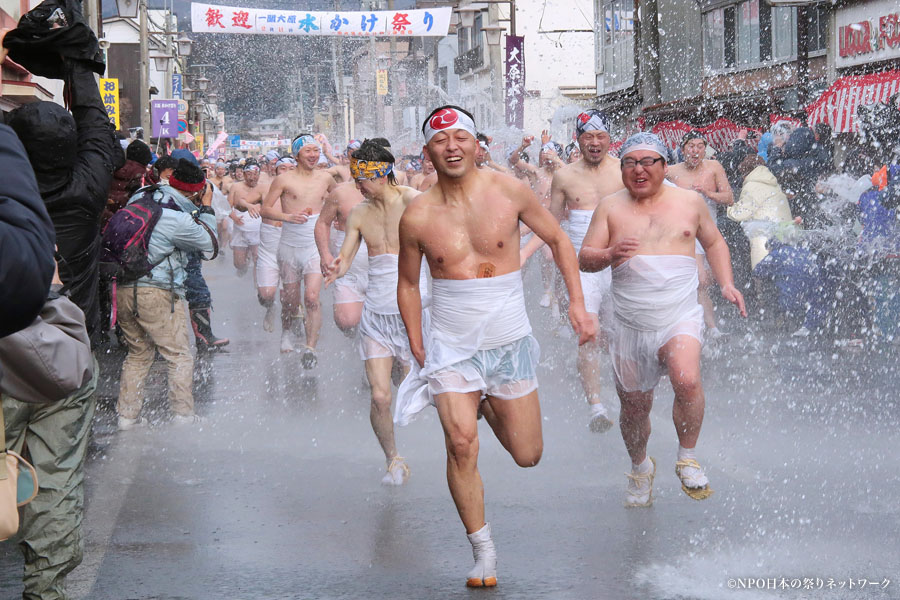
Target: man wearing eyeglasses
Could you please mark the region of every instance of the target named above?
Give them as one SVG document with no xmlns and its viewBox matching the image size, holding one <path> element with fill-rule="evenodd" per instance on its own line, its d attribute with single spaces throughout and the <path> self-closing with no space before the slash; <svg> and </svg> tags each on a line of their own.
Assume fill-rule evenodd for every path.
<svg viewBox="0 0 900 600">
<path fill-rule="evenodd" d="M 742 316 L 746 316 L 743 297 L 734 285 L 729 250 L 699 193 L 665 184 L 667 149 L 656 135 L 641 132 L 627 139 L 621 150 L 621 171 L 625 189 L 603 199 L 596 210 L 579 256 L 581 270 L 592 272 L 612 266 L 612 294 L 613 316 L 610 338 L 610 351 L 621 408 L 620 429 L 633 466 L 626 490 L 626 507 L 643 507 L 652 505 L 652 485 L 656 469 L 655 461 L 646 454 L 654 389 L 662 375 L 668 374 L 675 392 L 673 415 L 679 442 L 676 470 L 684 492 L 697 501 L 712 495 L 708 479 L 696 459 L 695 450 L 704 414 L 704 397 L 700 374 L 700 356 L 704 312 L 697 300 L 698 275 L 695 259 L 695 239 L 701 243 L 724 298 L 736 305 Z"/>
</svg>

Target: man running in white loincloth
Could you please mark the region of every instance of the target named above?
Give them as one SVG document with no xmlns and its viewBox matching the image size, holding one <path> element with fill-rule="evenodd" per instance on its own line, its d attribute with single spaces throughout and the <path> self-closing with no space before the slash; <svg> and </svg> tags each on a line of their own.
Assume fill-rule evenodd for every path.
<svg viewBox="0 0 900 600">
<path fill-rule="evenodd" d="M 521 220 L 548 243 L 566 282 L 571 296 L 570 319 L 583 344 L 597 333 L 584 308 L 575 254 L 571 243 L 528 186 L 507 175 L 475 167 L 476 131 L 473 116 L 459 107 L 447 106 L 434 110 L 423 126 L 427 151 L 439 176 L 437 184 L 410 203 L 400 222 L 398 303 L 416 363 L 399 390 L 394 421 L 405 425 L 414 414 L 433 402 L 445 433 L 448 485 L 474 551 L 475 566 L 467 575 L 467 586 L 496 586 L 496 554 L 489 525 L 485 523 L 483 488 L 478 469 L 478 419 L 479 408 L 501 443 L 521 467 L 536 466 L 543 450 L 536 370 L 540 353 L 525 310 L 519 254 L 519 224 Z M 432 321 L 423 338 L 420 270 L 424 255 L 432 276 Z"/>
<path fill-rule="evenodd" d="M 385 455 L 387 471 L 382 480 L 385 485 L 402 485 L 410 474 L 404 459 L 397 453 L 391 411 L 391 374 L 396 361 L 401 362 L 404 375 L 412 360 L 407 334 L 397 305 L 397 292 L 399 237 L 399 222 L 407 204 L 420 193 L 412 188 L 397 185 L 393 172 L 394 157 L 386 148 L 367 139 L 351 156 L 350 169 L 357 186 L 366 200 L 352 209 L 346 223 L 346 236 L 337 258 L 329 265 L 326 286 L 347 274 L 363 242 L 368 253 L 368 284 L 363 311 L 359 325 L 361 358 L 365 361 L 366 374 L 371 388 L 371 402 L 370 417 L 373 429 Z"/>
<path fill-rule="evenodd" d="M 656 470 L 655 461 L 646 454 L 653 394 L 661 376 L 667 373 L 675 392 L 673 418 L 679 442 L 676 470 L 684 492 L 694 499 L 705 499 L 712 493 L 707 477 L 696 459 L 695 450 L 702 423 L 705 403 L 700 373 L 703 309 L 697 301 L 698 280 L 694 244 L 697 239 L 704 248 L 724 298 L 736 305 L 745 317 L 744 298 L 734 286 L 728 248 L 711 217 L 703 198 L 695 192 L 664 184 L 667 151 L 661 140 L 651 133 L 638 133 L 626 140 L 621 149 L 621 170 L 625 189 L 601 200 L 596 210 L 579 256 L 581 269 L 592 273 L 612 266 L 612 295 L 614 314 L 610 339 L 610 352 L 621 406 L 620 429 L 633 465 L 626 491 L 626 507 L 649 506 L 653 503 L 652 485 Z"/>
<path fill-rule="evenodd" d="M 311 134 L 301 134 L 292 141 L 292 152 L 298 164 L 296 169 L 287 171 L 275 178 L 264 201 L 262 212 L 263 217 L 283 222 L 278 258 L 282 282 L 282 337 L 281 352 L 286 353 L 296 350 L 291 336 L 299 338 L 297 328 L 303 321 L 305 342 L 301 355 L 301 363 L 305 369 L 312 369 L 317 363 L 316 349 L 321 323 L 321 307 L 319 297 L 323 280 L 318 250 L 315 243 L 314 228 L 326 196 L 336 184 L 330 171 L 316 169 L 320 154 L 320 147 Z M 301 288 L 305 310 L 305 317 L 300 312 Z M 275 206 L 280 199 L 281 207 Z"/>
</svg>

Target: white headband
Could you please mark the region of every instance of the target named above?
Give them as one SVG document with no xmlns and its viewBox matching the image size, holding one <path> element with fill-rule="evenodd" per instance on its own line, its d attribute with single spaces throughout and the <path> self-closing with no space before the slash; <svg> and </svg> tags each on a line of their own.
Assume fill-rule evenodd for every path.
<svg viewBox="0 0 900 600">
<path fill-rule="evenodd" d="M 438 132 L 453 130 L 464 130 L 476 138 L 477 132 L 473 119 L 466 114 L 452 108 L 445 108 L 432 115 L 423 127 L 426 145 Z"/>
</svg>

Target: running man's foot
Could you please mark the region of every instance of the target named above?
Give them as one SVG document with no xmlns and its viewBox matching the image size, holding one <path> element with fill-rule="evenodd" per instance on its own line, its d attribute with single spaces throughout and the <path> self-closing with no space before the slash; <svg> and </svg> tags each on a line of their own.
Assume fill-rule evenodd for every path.
<svg viewBox="0 0 900 600">
<path fill-rule="evenodd" d="M 403 457 L 397 456 L 392 459 L 382 480 L 382 485 L 397 486 L 403 485 L 409 477 L 410 471 Z"/>
<path fill-rule="evenodd" d="M 694 459 L 688 459 L 678 460 L 676 463 L 676 473 L 680 479 L 682 484 L 682 490 L 691 498 L 697 500 L 704 500 L 711 496 L 713 492 L 709 486 L 709 482 L 698 462 Z"/>
<path fill-rule="evenodd" d="M 198 415 L 194 414 L 186 415 L 175 414 L 172 419 L 172 424 L 176 426 L 196 425 L 201 423 L 201 419 Z"/>
<path fill-rule="evenodd" d="M 481 529 L 467 536 L 473 547 L 473 553 L 476 565 L 468 572 L 466 586 L 471 587 L 492 587 L 497 585 L 497 572 L 496 565 L 497 561 L 496 550 L 491 537 L 490 524 L 485 524 Z"/>
<path fill-rule="evenodd" d="M 290 353 L 296 351 L 292 340 L 292 333 L 288 330 L 283 330 L 281 338 L 281 354 Z"/>
<path fill-rule="evenodd" d="M 804 338 L 809 336 L 811 332 L 804 326 L 801 327 L 801 328 L 796 331 L 792 334 L 792 337 L 804 337 Z"/>
<path fill-rule="evenodd" d="M 591 404 L 591 415 L 589 423 L 589 428 L 591 432 L 598 433 L 604 433 L 610 429 L 614 424 L 614 422 L 610 417 L 605 406 L 601 403 Z"/>
<path fill-rule="evenodd" d="M 652 486 L 655 475 L 656 466 L 655 461 L 652 457 L 647 457 L 639 467 L 626 474 L 628 478 L 628 483 L 626 489 L 626 499 L 625 506 L 630 508 L 635 507 L 647 507 L 651 506 L 653 501 L 652 494 Z"/>
<path fill-rule="evenodd" d="M 302 350 L 301 359 L 301 364 L 304 369 L 309 370 L 313 368 L 317 365 L 317 356 L 314 348 L 307 346 Z"/>
<path fill-rule="evenodd" d="M 276 310 L 276 306 L 274 302 L 266 308 L 266 313 L 264 318 L 263 327 L 264 331 L 271 333 L 275 328 Z"/>
<path fill-rule="evenodd" d="M 550 292 L 544 292 L 544 293 L 539 302 L 539 305 L 544 308 L 550 308 L 552 300 Z"/>
</svg>

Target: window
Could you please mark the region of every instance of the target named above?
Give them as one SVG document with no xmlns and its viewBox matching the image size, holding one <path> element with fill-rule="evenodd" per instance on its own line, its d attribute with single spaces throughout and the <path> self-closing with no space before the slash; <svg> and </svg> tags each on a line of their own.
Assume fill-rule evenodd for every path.
<svg viewBox="0 0 900 600">
<path fill-rule="evenodd" d="M 795 58 L 797 45 L 797 9 L 793 7 L 773 7 L 765 0 L 744 0 L 727 6 L 708 11 L 703 14 L 703 42 L 704 66 L 708 71 L 719 72 L 735 68 L 739 69 L 752 68 Z M 823 51 L 827 44 L 827 6 L 809 7 L 809 52 Z"/>
<path fill-rule="evenodd" d="M 808 9 L 809 20 L 808 29 L 808 53 L 823 52 L 827 49 L 827 41 L 828 7 L 823 5 L 817 5 Z"/>
<path fill-rule="evenodd" d="M 438 79 L 437 83 L 440 88 L 446 92 L 448 91 L 448 67 L 444 66 L 438 68 L 437 73 Z"/>
<path fill-rule="evenodd" d="M 759 0 L 750 0 L 739 5 L 736 9 L 736 65 L 741 66 L 754 65 L 760 63 L 760 27 Z"/>
<path fill-rule="evenodd" d="M 708 69 L 714 71 L 719 71 L 724 69 L 724 42 L 725 38 L 724 31 L 724 9 L 716 9 L 704 14 L 703 33 L 703 46 L 704 66 Z"/>
<path fill-rule="evenodd" d="M 482 35 L 483 17 L 483 13 L 479 12 L 476 16 L 474 21 L 474 25 L 472 29 L 471 46 L 473 48 L 480 47 L 482 44 Z"/>
<path fill-rule="evenodd" d="M 773 9 L 772 15 L 773 31 L 773 57 L 774 61 L 789 60 L 796 55 L 796 8 L 792 7 L 778 7 Z"/>
<path fill-rule="evenodd" d="M 634 0 L 602 0 L 601 13 L 603 19 L 601 35 L 599 37 L 601 44 L 601 75 L 598 82 L 602 87 L 602 94 L 628 87 L 634 83 L 634 25 L 633 21 L 634 5 Z"/>
<path fill-rule="evenodd" d="M 470 40 L 471 28 L 461 27 L 457 30 L 458 46 L 458 56 L 461 56 L 467 52 L 470 48 Z"/>
</svg>

